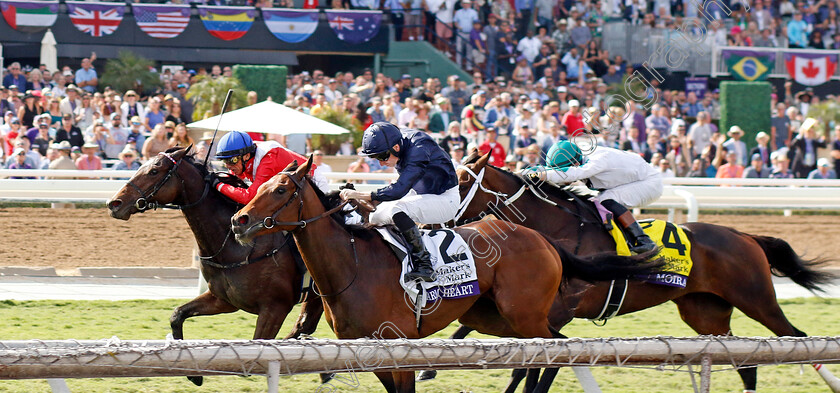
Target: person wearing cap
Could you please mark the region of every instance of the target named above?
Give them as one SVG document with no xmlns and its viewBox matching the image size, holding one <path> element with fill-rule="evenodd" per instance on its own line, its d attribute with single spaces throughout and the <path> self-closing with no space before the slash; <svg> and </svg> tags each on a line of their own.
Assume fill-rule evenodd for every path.
<svg viewBox="0 0 840 393">
<path fill-rule="evenodd" d="M 434 271 L 431 264 L 430 255 L 423 243 L 420 232 L 415 223 L 426 224 L 441 224 L 454 219 L 460 203 L 457 176 L 449 155 L 427 134 L 418 130 L 400 129 L 391 123 L 382 122 L 371 125 L 364 131 L 361 155 L 369 156 L 383 165 L 395 168 L 400 177 L 396 182 L 372 192 L 364 192 L 348 189 L 341 190 L 341 199 L 348 200 L 382 201 L 369 217 L 369 222 L 374 225 L 396 225 L 411 247 L 410 251 L 414 269 L 405 276 L 410 280 L 434 281 Z"/>
<path fill-rule="evenodd" d="M 35 118 L 43 112 L 43 108 L 38 103 L 39 98 L 29 91 L 24 97 L 24 105 L 18 108 L 17 117 L 20 119 L 23 126 L 28 129 L 34 126 Z"/>
<path fill-rule="evenodd" d="M 438 110 L 433 113 L 430 119 L 429 130 L 432 132 L 445 132 L 452 121 L 457 119 L 454 112 L 452 111 L 452 107 L 449 99 L 442 97 L 438 97 L 436 100 Z M 446 152 L 451 149 L 442 146 Z"/>
<path fill-rule="evenodd" d="M 7 125 L 8 129 L 3 128 L 3 132 L 0 136 L 4 138 L 3 146 L 5 155 L 10 156 L 14 148 L 15 139 L 23 132 L 22 127 L 18 118 L 16 117 L 12 117 Z"/>
<path fill-rule="evenodd" d="M 145 124 L 145 108 L 138 101 L 139 98 L 137 93 L 133 90 L 128 90 L 124 95 L 124 100 L 120 107 L 121 118 L 123 119 L 123 127 L 128 127 L 129 119 L 138 118 L 142 124 Z"/>
<path fill-rule="evenodd" d="M 745 167 L 748 163 L 748 151 L 745 142 L 740 141 L 744 134 L 743 130 L 738 125 L 732 125 L 726 135 L 731 138 L 721 145 L 729 152 L 735 152 L 737 159 L 737 164 Z"/>
<path fill-rule="evenodd" d="M 125 148 L 119 153 L 118 157 L 120 161 L 114 165 L 113 170 L 135 170 L 139 169 L 141 165 L 138 159 L 138 155 L 137 151 L 130 146 L 125 146 Z"/>
<path fill-rule="evenodd" d="M 34 138 L 31 145 L 32 150 L 36 150 L 41 156 L 46 156 L 49 148 L 51 139 L 50 134 L 51 129 L 47 121 L 40 121 L 37 126 L 37 133 Z"/>
<path fill-rule="evenodd" d="M 57 144 L 54 148 L 57 153 L 57 157 L 50 161 L 48 169 L 55 170 L 77 170 L 76 165 L 70 157 L 72 147 L 70 143 L 65 140 Z"/>
<path fill-rule="evenodd" d="M 134 116 L 128 121 L 129 127 L 126 142 L 133 138 L 135 144 L 134 148 L 139 152 L 143 151 L 143 146 L 146 138 L 143 132 L 143 125 L 141 120 L 139 116 Z"/>
<path fill-rule="evenodd" d="M 489 152 L 490 156 L 489 164 L 500 168 L 504 166 L 504 162 L 507 155 L 502 143 L 498 142 L 497 138 L 498 138 L 497 130 L 492 126 L 486 128 L 486 137 L 483 143 L 478 146 L 479 153 L 483 155 Z"/>
<path fill-rule="evenodd" d="M 770 176 L 770 178 L 785 179 L 790 179 L 794 178 L 794 174 L 789 169 L 790 160 L 788 156 L 789 149 L 785 147 L 771 153 L 771 161 L 773 164 L 773 171 Z"/>
<path fill-rule="evenodd" d="M 31 165 L 31 163 L 27 162 L 27 157 L 26 152 L 23 148 L 17 147 L 19 148 L 15 148 L 7 163 L 6 169 L 35 169 L 35 167 Z M 12 179 L 20 179 L 31 178 L 33 177 L 9 177 Z"/>
<path fill-rule="evenodd" d="M 808 175 L 807 179 L 837 179 L 837 175 L 834 169 L 831 169 L 831 164 L 827 158 L 823 157 L 817 161 L 817 168 L 811 171 Z"/>
<path fill-rule="evenodd" d="M 23 135 L 18 135 L 12 142 L 13 149 L 12 153 L 7 158 L 5 164 L 5 168 L 7 168 L 17 159 L 13 151 L 19 148 L 23 150 L 26 157 L 26 164 L 33 168 L 38 168 L 43 157 L 36 151 L 30 149 L 31 144 L 28 138 Z"/>
<path fill-rule="evenodd" d="M 565 185 L 575 181 L 585 181 L 590 188 L 603 190 L 594 200 L 612 213 L 612 217 L 627 237 L 632 252 L 639 254 L 654 250 L 657 246 L 644 232 L 630 211 L 626 207 L 641 207 L 656 201 L 663 193 L 662 177 L 660 172 L 647 163 L 639 154 L 597 145 L 592 151 L 585 155 L 577 143 L 588 147 L 591 142 L 586 136 L 558 142 L 552 147 L 547 155 L 545 168 L 530 168 L 520 172 L 534 182 L 545 181 L 558 185 Z"/>
<path fill-rule="evenodd" d="M 751 156 L 751 162 L 750 166 L 745 169 L 743 173 L 743 178 L 770 178 L 771 171 L 769 167 L 765 165 L 761 155 L 756 153 Z"/>
<path fill-rule="evenodd" d="M 117 159 L 120 153 L 125 148 L 129 131 L 122 126 L 121 112 L 110 113 L 109 122 L 106 128 L 103 151 L 107 159 Z"/>
<path fill-rule="evenodd" d="M 808 117 L 800 127 L 799 134 L 791 144 L 790 151 L 788 155 L 791 159 L 791 169 L 796 178 L 806 178 L 816 167 L 818 149 L 828 147 L 824 137 L 816 135 L 819 123 L 816 119 Z"/>
<path fill-rule="evenodd" d="M 215 157 L 221 160 L 226 169 L 233 175 L 241 179 L 251 181 L 251 186 L 243 188 L 221 182 L 218 177 L 212 176 L 208 179 L 213 187 L 222 194 L 234 201 L 244 205 L 254 198 L 259 187 L 293 162 L 303 164 L 307 158 L 284 147 L 277 141 L 254 142 L 247 132 L 233 131 L 221 137 L 216 148 Z M 325 178 L 318 176 L 312 176 L 316 184 L 322 191 L 328 191 L 328 183 Z M 314 174 L 315 165 L 309 174 Z"/>
<path fill-rule="evenodd" d="M 61 100 L 60 105 L 61 114 L 64 115 L 68 114 L 75 115 L 77 108 L 81 107 L 83 103 L 77 87 L 72 84 L 66 87 L 66 96 Z"/>
<path fill-rule="evenodd" d="M 76 159 L 75 164 L 79 170 L 102 170 L 102 159 L 96 154 L 99 149 L 99 145 L 94 142 L 86 142 L 82 147 L 82 151 L 83 155 Z M 100 125 L 96 127 L 104 128 L 104 126 Z"/>
<path fill-rule="evenodd" d="M 561 18 L 554 24 L 557 28 L 552 32 L 551 37 L 554 43 L 557 52 L 561 53 L 565 52 L 572 46 L 570 33 L 568 29 L 568 22 L 566 18 Z"/>
<path fill-rule="evenodd" d="M 571 137 L 577 136 L 585 132 L 585 126 L 580 108 L 580 102 L 575 99 L 568 102 L 569 110 L 563 116 L 560 123 L 567 130 L 567 134 Z"/>
</svg>

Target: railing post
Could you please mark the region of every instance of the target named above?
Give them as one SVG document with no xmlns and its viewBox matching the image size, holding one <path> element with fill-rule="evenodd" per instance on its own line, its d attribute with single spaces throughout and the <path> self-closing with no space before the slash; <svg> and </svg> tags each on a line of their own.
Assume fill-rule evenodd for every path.
<svg viewBox="0 0 840 393">
<path fill-rule="evenodd" d="M 279 383 L 280 361 L 270 361 L 268 365 L 267 377 L 268 393 L 278 393 L 279 387 Z"/>
</svg>

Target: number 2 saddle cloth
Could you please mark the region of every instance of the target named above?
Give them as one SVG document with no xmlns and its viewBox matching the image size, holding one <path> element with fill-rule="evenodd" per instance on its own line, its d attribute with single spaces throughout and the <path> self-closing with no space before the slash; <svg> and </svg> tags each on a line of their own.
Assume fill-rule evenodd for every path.
<svg viewBox="0 0 840 393">
<path fill-rule="evenodd" d="M 646 234 L 660 247 L 660 252 L 653 258 L 661 258 L 665 265 L 661 268 L 661 272 L 638 278 L 648 282 L 682 288 L 686 286 L 688 276 L 692 266 L 690 240 L 682 228 L 672 223 L 661 220 L 647 219 L 638 222 Z M 613 223 L 611 232 L 616 244 L 616 251 L 618 255 L 631 255 L 624 233 Z"/>
<path fill-rule="evenodd" d="M 479 295 L 479 288 L 473 255 L 466 242 L 459 234 L 449 229 L 436 229 L 432 230 L 421 230 L 423 241 L 431 256 L 432 266 L 436 274 L 436 282 L 421 282 L 422 293 L 419 299 L 421 308 L 435 302 L 441 298 L 450 299 Z M 411 271 L 411 263 L 409 255 L 409 247 L 393 226 L 375 228 L 402 263 L 400 282 L 411 302 L 416 303 L 420 292 L 416 281 L 407 281 L 404 276 Z"/>
</svg>

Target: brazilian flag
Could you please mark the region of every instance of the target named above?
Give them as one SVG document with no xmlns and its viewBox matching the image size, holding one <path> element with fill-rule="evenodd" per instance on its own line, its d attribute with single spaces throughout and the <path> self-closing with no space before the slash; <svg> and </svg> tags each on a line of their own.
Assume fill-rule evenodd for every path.
<svg viewBox="0 0 840 393">
<path fill-rule="evenodd" d="M 735 79 L 747 81 L 765 80 L 772 70 L 774 65 L 775 55 L 773 52 L 765 52 L 741 50 L 722 50 L 722 56 L 728 69 Z"/>
</svg>

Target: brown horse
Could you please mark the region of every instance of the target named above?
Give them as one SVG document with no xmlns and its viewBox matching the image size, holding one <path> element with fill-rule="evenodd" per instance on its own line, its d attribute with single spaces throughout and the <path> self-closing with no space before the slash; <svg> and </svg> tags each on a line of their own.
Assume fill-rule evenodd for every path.
<svg viewBox="0 0 840 393">
<path fill-rule="evenodd" d="M 183 339 L 183 322 L 190 317 L 234 312 L 240 309 L 258 315 L 254 339 L 274 339 L 286 317 L 301 296 L 302 272 L 296 266 L 293 241 L 279 233 L 266 237 L 251 247 L 244 247 L 235 241 L 229 228 L 230 218 L 240 206 L 214 191 L 204 179 L 208 172 L 204 166 L 195 162 L 188 153 L 190 149 L 177 148 L 167 151 L 140 168 L 107 204 L 112 217 L 127 220 L 134 214 L 159 206 L 177 207 L 181 210 L 195 236 L 202 258 L 201 273 L 208 283 L 209 290 L 187 303 L 175 309 L 170 319 L 174 339 Z M 300 316 L 288 338 L 314 332 L 322 312 L 322 301 L 308 294 Z M 202 381 L 201 377 L 190 377 L 199 386 Z M 234 177 L 226 181 L 237 181 Z"/>
<path fill-rule="evenodd" d="M 682 319 L 699 334 L 727 335 L 731 333 L 730 318 L 734 307 L 780 336 L 806 336 L 787 320 L 776 299 L 770 275 L 785 276 L 811 291 L 818 291 L 835 276 L 813 269 L 826 260 L 802 260 L 788 243 L 780 239 L 746 234 L 731 228 L 703 223 L 690 223 L 683 226 L 692 245 L 691 254 L 693 266 L 685 289 L 641 282 L 630 282 L 619 315 L 635 312 L 669 301 L 676 303 Z M 547 184 L 534 184 L 519 176 L 488 165 L 489 155 L 468 157 L 466 168 L 457 170 L 462 198 L 466 198 L 478 177 L 482 179 L 465 207 L 459 222 L 465 222 L 490 214 L 536 230 L 581 255 L 615 251 L 615 242 L 600 223 L 601 219 L 592 207 L 583 206 L 578 197 L 563 189 Z M 597 318 L 603 309 L 610 283 L 601 282 L 593 284 L 572 280 L 569 287 L 583 289 L 564 291 L 561 295 L 577 318 Z M 757 382 L 756 367 L 738 369 L 746 390 L 755 390 Z M 471 329 L 462 327 L 453 338 L 463 338 Z"/>
<path fill-rule="evenodd" d="M 334 207 L 306 176 L 313 162 L 311 156 L 307 163 L 292 171 L 288 168 L 261 186 L 255 198 L 230 220 L 239 241 L 247 243 L 258 236 L 284 230 L 292 232 L 305 262 L 323 296 L 326 319 L 337 336 L 344 339 L 374 336 L 380 338 L 421 338 L 443 329 L 456 319 L 482 332 L 499 336 L 552 338 L 554 322 L 549 317 L 554 311 L 564 268 L 575 271 L 603 264 L 622 266 L 621 275 L 650 269 L 634 265 L 640 258 L 624 259 L 617 257 L 598 256 L 587 262 L 557 248 L 538 232 L 511 224 L 512 230 L 502 233 L 488 220 L 455 229 L 473 248 L 480 296 L 443 300 L 432 313 L 424 316 L 419 328 L 416 323 L 414 310 L 406 305 L 403 290 L 400 286 L 400 263 L 385 242 L 371 230 L 348 227 L 335 214 L 344 204 Z M 414 392 L 414 372 L 377 372 L 377 376 L 388 392 Z M 499 312 L 486 312 L 484 307 L 475 307 L 479 298 L 491 300 Z M 392 328 L 382 333 L 383 322 Z M 537 390 L 547 391 L 548 386 L 540 385 Z M 475 251 L 478 245 L 484 252 Z"/>
</svg>

